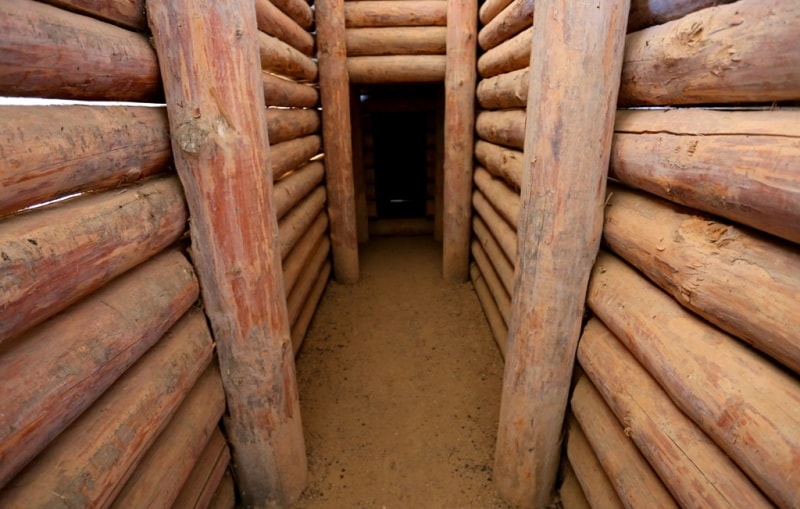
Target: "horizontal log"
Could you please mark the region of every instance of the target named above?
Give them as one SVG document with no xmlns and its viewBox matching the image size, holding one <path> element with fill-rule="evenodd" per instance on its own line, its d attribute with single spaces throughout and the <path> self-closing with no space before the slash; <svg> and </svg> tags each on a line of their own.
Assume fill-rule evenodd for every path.
<svg viewBox="0 0 800 509">
<path fill-rule="evenodd" d="M 234 482 L 229 470 L 226 470 L 218 486 L 216 491 L 209 504 L 208 509 L 234 509 L 236 500 L 235 499 L 235 489 Z"/>
<path fill-rule="evenodd" d="M 314 15 L 308 3 L 303 0 L 269 0 L 277 7 L 291 18 L 303 28 L 307 30 L 311 30 L 314 23 Z"/>
<path fill-rule="evenodd" d="M 314 47 L 314 39 L 311 33 L 302 27 L 290 17 L 278 8 L 269 0 L 255 0 L 256 19 L 259 30 L 264 32 L 283 41 L 302 53 L 312 57 Z"/>
<path fill-rule="evenodd" d="M 149 258 L 177 240 L 186 229 L 187 213 L 180 184 L 175 177 L 154 179 L 122 190 L 86 196 L 47 208 L 12 217 L 0 224 L 0 342 L 35 326 L 134 266 Z"/>
<path fill-rule="evenodd" d="M 516 230 L 520 212 L 521 202 L 519 193 L 509 187 L 500 179 L 494 177 L 485 169 L 481 167 L 476 167 L 474 174 L 474 181 L 475 185 L 483 194 L 492 205 L 513 229 Z"/>
<path fill-rule="evenodd" d="M 526 109 L 511 109 L 513 110 L 493 111 L 481 111 L 476 117 L 476 132 L 480 138 L 490 142 L 508 147 L 520 149 L 524 149 L 524 144 L 526 117 Z"/>
<path fill-rule="evenodd" d="M 87 411 L 62 433 L 17 476 L 0 491 L 0 505 L 5 508 L 54 507 L 93 507 L 108 506 L 127 480 L 142 457 L 211 360 L 213 343 L 204 315 L 201 310 L 193 310 L 181 319 L 140 361 L 135 364 Z"/>
<path fill-rule="evenodd" d="M 283 276 L 285 292 L 287 296 L 291 294 L 294 287 L 303 271 L 307 269 L 308 261 L 314 253 L 321 249 L 326 249 L 324 246 L 330 247 L 330 240 L 326 233 L 326 229 L 328 225 L 327 213 L 322 212 L 303 235 L 297 244 L 287 256 L 287 258 L 283 265 Z"/>
<path fill-rule="evenodd" d="M 480 81 L 477 88 L 476 95 L 479 105 L 486 109 L 498 109 L 521 108 L 526 107 L 527 103 L 529 80 L 529 68 L 525 68 L 497 75 Z"/>
<path fill-rule="evenodd" d="M 260 58 L 262 69 L 272 73 L 303 81 L 314 82 L 317 78 L 318 71 L 317 64 L 311 58 L 279 39 L 259 31 L 258 38 Z"/>
<path fill-rule="evenodd" d="M 318 187 L 289 212 L 278 222 L 279 236 L 279 243 L 281 258 L 283 261 L 289 253 L 319 214 L 323 209 L 326 202 L 326 192 L 324 187 Z"/>
<path fill-rule="evenodd" d="M 268 134 L 270 142 L 272 145 L 320 132 L 320 116 L 318 111 L 313 109 L 305 109 L 267 108 L 266 113 L 268 128 Z"/>
<path fill-rule="evenodd" d="M 447 2 L 442 0 L 403 0 L 399 1 L 387 0 L 363 0 L 354 2 L 346 2 L 344 8 L 346 28 L 384 27 L 403 26 L 446 26 L 447 18 Z"/>
<path fill-rule="evenodd" d="M 308 84 L 298 83 L 292 80 L 283 78 L 274 75 L 264 70 L 262 76 L 264 91 L 265 105 L 270 106 L 300 108 L 314 108 L 319 102 L 319 93 L 317 89 Z"/>
<path fill-rule="evenodd" d="M 723 451 L 672 402 L 669 397 L 632 355 L 599 320 L 593 318 L 587 324 L 578 347 L 577 356 L 581 366 L 625 427 L 625 431 L 653 467 L 677 501 L 683 507 L 727 508 L 731 507 L 766 508 L 772 505 Z"/>
<path fill-rule="evenodd" d="M 295 325 L 305 303 L 307 301 L 316 281 L 326 265 L 330 263 L 330 242 L 320 242 L 311 253 L 306 262 L 304 269 L 297 280 L 291 292 L 287 292 L 287 305 L 291 327 Z"/>
<path fill-rule="evenodd" d="M 331 275 L 331 263 L 326 263 L 319 275 L 294 325 L 291 330 L 292 343 L 295 356 L 298 354 L 315 312 L 321 300 L 323 294 Z"/>
<path fill-rule="evenodd" d="M 319 154 L 322 148 L 322 140 L 320 135 L 316 134 L 305 136 L 276 144 L 270 147 L 270 162 L 274 181 L 278 180 L 291 171 L 306 165 L 311 158 Z"/>
<path fill-rule="evenodd" d="M 506 291 L 509 296 L 513 295 L 514 281 L 514 268 L 485 223 L 479 216 L 473 216 L 473 233 L 491 261 Z"/>
<path fill-rule="evenodd" d="M 600 394 L 585 375 L 581 375 L 575 385 L 570 402 L 570 408 L 619 497 L 626 507 L 636 508 L 641 507 L 677 508 L 678 506 L 659 478 L 631 440 L 627 436 L 621 425 Z"/>
<path fill-rule="evenodd" d="M 523 30 L 532 26 L 534 13 L 534 0 L 514 0 L 481 29 L 478 35 L 478 41 L 480 46 L 484 51 L 488 51 L 504 41 L 509 39 Z"/>
<path fill-rule="evenodd" d="M 471 244 L 471 253 L 476 265 L 477 265 L 501 316 L 506 327 L 509 322 L 511 303 L 511 299 L 499 277 L 494 267 L 492 262 L 488 257 L 482 246 L 477 240 L 473 240 Z"/>
<path fill-rule="evenodd" d="M 351 28 L 346 30 L 346 43 L 347 55 L 351 57 L 374 55 L 444 55 L 446 51 L 446 27 L 421 27 L 391 27 L 369 28 Z"/>
<path fill-rule="evenodd" d="M 368 227 L 369 235 L 380 236 L 401 236 L 432 235 L 434 227 L 433 221 L 426 218 L 407 218 L 405 219 L 380 219 L 370 222 Z"/>
<path fill-rule="evenodd" d="M 0 143 L 4 147 L 0 157 L 0 216 L 34 204 L 41 203 L 66 195 L 88 190 L 100 190 L 139 180 L 166 169 L 171 159 L 171 147 L 166 112 L 164 108 L 126 107 L 55 106 L 0 106 Z"/>
<path fill-rule="evenodd" d="M 800 53 L 795 51 L 800 22 L 800 3 L 777 0 L 743 0 L 730 4 L 701 10 L 674 21 L 629 34 L 626 40 L 619 103 L 623 105 L 676 105 L 724 103 L 791 101 L 800 99 Z"/>
<path fill-rule="evenodd" d="M 61 7 L 71 11 L 86 15 L 134 30 L 144 32 L 148 29 L 145 13 L 145 0 L 111 0 L 100 2 L 93 0 L 44 0 L 45 3 Z"/>
<path fill-rule="evenodd" d="M 8 34 L 0 39 L 0 95 L 70 99 L 130 101 L 154 101 L 163 98 L 157 56 L 145 36 L 104 22 L 31 0 L 6 0 L 0 6 L 0 33 Z"/>
<path fill-rule="evenodd" d="M 186 397 L 164 430 L 160 433 L 112 504 L 112 508 L 123 508 L 140 507 L 169 509 L 179 494 L 181 488 L 191 472 L 193 466 L 201 455 L 212 433 L 216 430 L 225 408 L 225 399 L 219 367 L 213 363 L 206 370 Z"/>
<path fill-rule="evenodd" d="M 565 457 L 562 461 L 562 482 L 559 493 L 563 509 L 592 509 L 589 504 L 578 481 L 573 469 L 568 461 Z"/>
<path fill-rule="evenodd" d="M 496 75 L 513 71 L 525 68 L 529 66 L 532 46 L 532 38 L 533 28 L 531 27 L 484 53 L 477 61 L 478 71 L 483 78 L 489 78 Z"/>
<path fill-rule="evenodd" d="M 574 416 L 568 413 L 567 422 L 567 439 L 566 451 L 569 462 L 572 466 L 579 483 L 585 496 L 591 507 L 621 509 L 625 507 L 620 500 L 613 486 Z"/>
<path fill-rule="evenodd" d="M 596 314 L 645 367 L 683 411 L 705 431 L 777 505 L 787 507 L 800 506 L 800 493 L 795 488 L 800 482 L 800 472 L 794 467 L 800 450 L 800 435 L 793 430 L 800 429 L 800 381 L 748 347 L 692 314 L 622 261 L 602 251 L 597 259 L 587 295 L 588 304 Z"/>
<path fill-rule="evenodd" d="M 197 461 L 193 466 L 191 473 L 181 488 L 181 490 L 172 507 L 176 509 L 194 509 L 200 507 L 207 507 L 211 498 L 227 469 L 225 466 L 230 462 L 230 452 L 225 438 L 217 427 L 211 436 Z"/>
<path fill-rule="evenodd" d="M 324 165 L 319 160 L 306 165 L 299 169 L 292 172 L 285 177 L 276 182 L 273 189 L 276 217 L 281 218 L 307 195 L 322 183 L 324 176 Z"/>
<path fill-rule="evenodd" d="M 480 191 L 473 192 L 473 205 L 477 213 L 487 226 L 509 260 L 510 260 L 515 267 L 517 263 L 517 236 L 515 231 L 511 227 L 496 211 Z"/>
<path fill-rule="evenodd" d="M 200 290 L 190 262 L 179 252 L 171 249 L 121 276 L 69 309 L 5 345 L 0 360 L 0 371 L 6 379 L 0 400 L 0 486 L 4 485 L 30 460 L 84 411 L 182 316 L 197 299 Z"/>
<path fill-rule="evenodd" d="M 446 57 L 442 55 L 397 55 L 395 56 L 375 56 L 353 57 L 347 58 L 347 67 L 351 83 L 361 84 L 432 82 L 444 82 Z"/>
<path fill-rule="evenodd" d="M 507 184 L 512 187 L 518 192 L 521 186 L 522 171 L 524 156 L 522 151 L 511 149 L 479 139 L 475 144 L 475 156 L 479 163 L 491 173 L 495 176 L 504 179 Z"/>
<path fill-rule="evenodd" d="M 470 277 L 477 296 L 487 320 L 491 331 L 502 357 L 505 358 L 507 347 L 508 330 L 495 301 L 492 297 L 491 293 L 477 265 L 473 263 L 470 268 Z"/>
<path fill-rule="evenodd" d="M 479 14 L 479 19 L 482 25 L 486 25 L 508 6 L 512 0 L 487 0 L 480 5 Z"/>
<path fill-rule="evenodd" d="M 724 217 L 800 244 L 800 176 L 796 170 L 796 162 L 800 157 L 800 118 L 795 111 L 741 111 L 733 112 L 687 109 L 663 111 L 618 111 L 611 157 L 610 176 L 625 183 L 678 203 Z"/>
<path fill-rule="evenodd" d="M 690 13 L 709 7 L 732 2 L 735 0 L 631 0 L 631 4 L 628 21 L 627 31 L 632 32 L 681 18 Z"/>
</svg>

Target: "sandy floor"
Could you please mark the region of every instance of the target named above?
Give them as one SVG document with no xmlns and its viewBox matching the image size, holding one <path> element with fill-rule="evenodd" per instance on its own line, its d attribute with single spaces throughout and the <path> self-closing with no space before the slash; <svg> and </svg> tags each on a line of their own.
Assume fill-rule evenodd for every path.
<svg viewBox="0 0 800 509">
<path fill-rule="evenodd" d="M 296 508 L 504 508 L 493 489 L 491 470 L 502 378 L 502 361 L 471 285 L 447 286 L 440 277 L 441 247 L 428 237 L 376 238 L 361 249 L 361 282 L 351 287 L 330 283 L 296 364 L 310 466 L 310 484 Z"/>
</svg>

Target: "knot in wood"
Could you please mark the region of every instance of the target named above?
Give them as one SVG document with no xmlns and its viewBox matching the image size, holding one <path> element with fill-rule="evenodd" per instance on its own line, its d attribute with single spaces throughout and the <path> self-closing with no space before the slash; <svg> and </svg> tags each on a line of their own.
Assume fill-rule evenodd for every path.
<svg viewBox="0 0 800 509">
<path fill-rule="evenodd" d="M 208 131 L 193 123 L 185 123 L 178 127 L 176 134 L 176 138 L 181 149 L 188 153 L 195 154 L 199 152 L 204 144 L 208 136 Z"/>
</svg>

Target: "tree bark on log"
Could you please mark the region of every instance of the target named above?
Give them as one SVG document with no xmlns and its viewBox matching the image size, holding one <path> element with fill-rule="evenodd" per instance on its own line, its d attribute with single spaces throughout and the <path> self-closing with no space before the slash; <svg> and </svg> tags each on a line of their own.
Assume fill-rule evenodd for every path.
<svg viewBox="0 0 800 509">
<path fill-rule="evenodd" d="M 288 254 L 307 230 L 323 209 L 326 201 L 326 190 L 322 187 L 318 187 L 282 218 L 278 223 L 279 235 L 279 240 L 278 242 L 281 259 L 285 260 Z"/>
<path fill-rule="evenodd" d="M 653 376 L 680 408 L 708 434 L 777 505 L 790 508 L 800 504 L 800 493 L 796 490 L 800 473 L 794 468 L 800 449 L 800 436 L 795 431 L 800 428 L 800 384 L 797 379 L 751 349 L 692 314 L 618 258 L 601 252 L 595 265 L 588 294 L 588 304 L 597 315 Z"/>
<path fill-rule="evenodd" d="M 43 2 L 75 12 L 113 23 L 142 33 L 147 30 L 147 24 L 145 12 L 145 0 L 110 0 L 99 2 L 95 0 L 47 0 Z"/>
<path fill-rule="evenodd" d="M 68 99 L 128 101 L 157 101 L 163 96 L 157 58 L 145 35 L 136 33 L 84 16 L 30 0 L 4 0 L 0 5 L 0 33 L 7 34 L 0 39 L 0 95 Z"/>
<path fill-rule="evenodd" d="M 619 111 L 616 121 L 610 171 L 611 176 L 629 185 L 681 204 L 730 219 L 800 244 L 800 176 L 796 170 L 796 162 L 800 157 L 800 121 L 796 111 L 741 111 L 735 112 L 684 109 L 667 111 Z"/>
<path fill-rule="evenodd" d="M 303 0 L 269 0 L 277 7 L 291 18 L 303 28 L 306 30 L 312 30 L 314 23 L 314 15 L 308 3 Z"/>
<path fill-rule="evenodd" d="M 287 306 L 289 310 L 290 321 L 293 327 L 296 323 L 301 312 L 320 274 L 324 271 L 326 266 L 330 269 L 330 265 L 328 261 L 329 249 L 329 243 L 323 242 L 317 245 L 315 250 L 310 255 L 306 262 L 305 270 L 302 272 L 297 280 L 292 292 L 287 299 Z"/>
<path fill-rule="evenodd" d="M 486 25 L 506 8 L 513 0 L 486 0 L 481 6 L 479 10 L 479 19 L 482 25 Z"/>
<path fill-rule="evenodd" d="M 361 1 L 345 3 L 345 28 L 387 27 L 402 26 L 447 26 L 447 2 L 442 0 L 404 0 L 400 1 L 384 0 L 361 0 Z"/>
<path fill-rule="evenodd" d="M 482 80 L 481 80 L 477 88 L 476 97 L 480 106 L 486 109 L 498 109 L 525 108 L 527 104 L 528 92 L 530 78 L 529 75 L 529 68 L 525 68 L 498 75 Z"/>
<path fill-rule="evenodd" d="M 292 330 L 293 349 L 295 356 L 299 352 L 311 321 L 319 304 L 331 274 L 331 264 L 326 264 L 323 270 L 319 275 L 302 310 L 301 311 L 295 324 Z"/>
<path fill-rule="evenodd" d="M 322 138 L 318 135 L 310 135 L 279 143 L 270 147 L 271 157 L 272 175 L 273 179 L 278 180 L 288 173 L 294 170 L 306 165 L 310 159 L 321 152 L 322 148 Z"/>
<path fill-rule="evenodd" d="M 476 186 L 498 212 L 514 230 L 516 230 L 520 212 L 521 204 L 520 195 L 510 188 L 500 180 L 493 177 L 483 167 L 476 167 L 474 182 Z"/>
<path fill-rule="evenodd" d="M 311 58 L 279 39 L 259 31 L 258 36 L 259 55 L 262 69 L 269 72 L 302 81 L 313 82 L 317 80 L 318 74 L 317 64 Z"/>
<path fill-rule="evenodd" d="M 492 49 L 504 41 L 509 39 L 533 24 L 534 14 L 534 0 L 514 0 L 491 20 L 478 34 L 478 41 L 481 48 L 485 51 Z"/>
<path fill-rule="evenodd" d="M 480 216 L 476 215 L 473 218 L 473 231 L 475 236 L 482 246 L 487 255 L 490 259 L 509 296 L 513 295 L 514 271 L 513 266 Z"/>
<path fill-rule="evenodd" d="M 472 256 L 487 286 L 499 312 L 503 320 L 504 324 L 508 324 L 511 302 L 509 295 L 506 290 L 499 277 L 492 262 L 488 257 L 482 246 L 477 240 L 472 240 L 471 247 Z"/>
<path fill-rule="evenodd" d="M 594 383 L 625 428 L 627 434 L 634 441 L 664 482 L 677 501 L 684 507 L 705 507 L 722 509 L 732 507 L 766 508 L 772 505 L 726 454 L 670 400 L 666 393 L 628 351 L 599 320 L 593 318 L 587 324 L 578 347 L 578 359 L 582 368 Z"/>
<path fill-rule="evenodd" d="M 259 29 L 264 32 L 283 41 L 302 53 L 309 56 L 313 55 L 314 45 L 314 40 L 313 36 L 290 17 L 278 8 L 269 0 L 255 0 L 256 16 L 257 24 Z"/>
<path fill-rule="evenodd" d="M 47 208 L 33 211 L 6 219 L 0 227 L 0 343 L 40 323 L 131 268 L 153 256 L 177 240 L 186 229 L 187 211 L 180 184 L 174 177 L 153 179 L 120 192 L 110 191 L 73 200 Z M 63 270 L 71 266 L 75 270 Z"/>
<path fill-rule="evenodd" d="M 528 67 L 530 63 L 531 45 L 533 30 L 531 27 L 484 53 L 478 60 L 477 64 L 480 75 L 484 78 L 489 78 L 496 75 L 522 69 Z"/>
<path fill-rule="evenodd" d="M 305 450 L 280 261 L 278 234 L 272 197 L 273 187 L 265 109 L 259 106 L 263 100 L 262 78 L 258 63 L 260 34 L 256 26 L 253 3 L 245 0 L 149 0 L 148 16 L 164 77 L 176 167 L 186 192 L 192 219 L 192 256 L 199 274 L 205 310 L 214 331 L 229 411 L 226 428 L 232 447 L 243 505 L 287 505 L 293 502 L 306 485 L 307 474 Z M 204 30 L 184 30 L 180 27 L 202 25 Z M 211 79 L 215 76 L 226 76 L 225 80 Z"/>
<path fill-rule="evenodd" d="M 299 109 L 267 108 L 266 115 L 270 145 L 273 146 L 279 143 L 310 135 L 319 132 L 321 124 L 320 114 L 317 110 L 311 109 Z"/>
<path fill-rule="evenodd" d="M 509 331 L 509 346 L 505 369 L 494 470 L 495 486 L 506 501 L 525 507 L 540 507 L 549 503 L 554 489 L 560 453 L 560 441 L 591 267 L 600 244 L 605 188 L 624 46 L 629 0 L 584 4 L 561 0 L 540 5 L 534 26 L 530 89 L 525 150 L 526 163 L 521 192 L 522 203 L 518 227 L 519 253 Z"/>
<path fill-rule="evenodd" d="M 722 4 L 730 3 L 735 0 L 631 0 L 631 8 L 628 23 L 628 32 L 632 32 L 678 19 L 698 10 Z"/>
<path fill-rule="evenodd" d="M 180 492 L 173 505 L 173 509 L 195 509 L 210 506 L 210 502 L 227 472 L 231 456 L 228 446 L 218 427 L 212 435 L 194 466 L 188 478 L 181 488 Z"/>
<path fill-rule="evenodd" d="M 568 460 L 572 466 L 583 492 L 591 507 L 614 509 L 623 509 L 624 507 L 578 423 L 572 415 L 567 416 L 567 442 L 566 449 Z"/>
<path fill-rule="evenodd" d="M 800 3 L 777 0 L 742 0 L 732 4 L 709 8 L 688 15 L 680 19 L 630 34 L 626 40 L 624 68 L 619 98 L 620 105 L 683 105 L 694 104 L 789 101 L 800 99 L 800 52 L 796 51 L 797 35 L 800 30 Z"/>
<path fill-rule="evenodd" d="M 390 55 L 388 56 L 373 56 L 351 57 L 347 58 L 347 68 L 350 82 L 357 84 L 417 83 L 430 82 L 440 82 L 444 81 L 446 70 L 446 55 Z"/>
<path fill-rule="evenodd" d="M 326 214 L 322 212 L 303 235 L 294 248 L 289 254 L 284 265 L 284 282 L 288 296 L 290 295 L 301 274 L 306 268 L 307 262 L 312 253 L 316 251 L 321 244 L 327 245 L 326 251 L 329 250 L 330 242 L 328 238 L 325 234 L 328 223 Z"/>
<path fill-rule="evenodd" d="M 171 159 L 171 150 L 166 112 L 163 108 L 125 107 L 54 106 L 0 106 L 0 143 L 4 147 L 0 159 L 0 216 L 34 204 L 45 202 L 61 196 L 88 190 L 97 191 L 143 179 L 166 169 Z"/>
<path fill-rule="evenodd" d="M 280 219 L 290 210 L 315 189 L 321 185 L 324 177 L 324 165 L 319 161 L 315 161 L 304 166 L 275 183 L 273 191 L 275 206 L 276 218 Z"/>
<path fill-rule="evenodd" d="M 588 502 L 579 483 L 574 471 L 569 462 L 566 458 L 562 458 L 562 475 L 563 481 L 559 492 L 563 509 L 592 509 Z"/>
<path fill-rule="evenodd" d="M 502 357 L 505 358 L 507 346 L 507 328 L 488 287 L 478 267 L 473 263 L 470 268 L 470 275 L 475 291 Z"/>
<path fill-rule="evenodd" d="M 410 27 L 351 28 L 346 30 L 346 45 L 348 57 L 378 55 L 444 55 L 446 51 L 446 27 L 415 26 Z"/>
<path fill-rule="evenodd" d="M 513 110 L 493 111 L 483 111 L 479 112 L 476 118 L 475 129 L 479 137 L 486 141 L 512 148 L 523 149 L 525 141 L 526 121 L 526 109 L 511 109 Z"/>
<path fill-rule="evenodd" d="M 508 185 L 518 191 L 521 186 L 523 162 L 524 158 L 523 152 L 511 149 L 479 139 L 475 144 L 475 156 L 479 163 L 492 174 L 497 177 L 504 179 Z"/>
<path fill-rule="evenodd" d="M 478 215 L 484 222 L 487 226 L 507 257 L 516 268 L 518 262 L 517 249 L 517 234 L 511 227 L 496 211 L 480 191 L 473 192 L 473 206 Z"/>
<path fill-rule="evenodd" d="M 292 80 L 279 77 L 272 74 L 264 70 L 262 74 L 262 79 L 264 91 L 264 101 L 267 106 L 272 106 L 298 108 L 313 108 L 317 106 L 319 102 L 319 93 L 316 88 L 308 84 L 298 83 Z"/>
</svg>

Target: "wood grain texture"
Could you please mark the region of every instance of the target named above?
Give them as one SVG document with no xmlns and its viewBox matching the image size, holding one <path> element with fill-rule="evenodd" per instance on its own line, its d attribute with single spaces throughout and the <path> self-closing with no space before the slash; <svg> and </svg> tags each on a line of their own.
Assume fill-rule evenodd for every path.
<svg viewBox="0 0 800 509">
<path fill-rule="evenodd" d="M 258 36 L 258 43 L 261 66 L 263 70 L 300 81 L 313 82 L 317 80 L 318 76 L 317 63 L 311 58 L 278 38 L 259 31 Z"/>
<path fill-rule="evenodd" d="M 303 0 L 270 0 L 273 4 L 290 17 L 302 27 L 307 30 L 311 30 L 314 24 L 314 14 L 309 4 Z"/>
<path fill-rule="evenodd" d="M 477 240 L 482 246 L 487 255 L 491 261 L 509 296 L 513 294 L 513 288 L 514 268 L 487 226 L 480 216 L 473 215 L 473 233 Z"/>
<path fill-rule="evenodd" d="M 504 321 L 479 268 L 473 263 L 470 268 L 470 277 L 477 296 L 487 320 L 498 348 L 502 357 L 505 358 L 507 346 L 507 339 L 508 331 Z"/>
<path fill-rule="evenodd" d="M 190 474 L 181 488 L 180 492 L 172 507 L 176 509 L 192 509 L 208 507 L 225 475 L 229 472 L 229 466 L 231 454 L 225 439 L 218 427 L 212 434 L 202 453 L 194 465 Z"/>
<path fill-rule="evenodd" d="M 276 213 L 276 217 L 280 219 L 290 210 L 321 184 L 324 178 L 324 166 L 319 160 L 308 164 L 292 172 L 288 175 L 275 183 L 273 193 Z"/>
<path fill-rule="evenodd" d="M 568 415 L 567 421 L 566 450 L 568 460 L 573 469 L 580 486 L 590 506 L 596 508 L 621 509 L 625 507 L 620 500 L 601 464 L 597 458 L 580 426 L 572 415 Z"/>
<path fill-rule="evenodd" d="M 500 215 L 492 206 L 486 198 L 480 191 L 476 190 L 473 194 L 473 206 L 477 214 L 484 222 L 501 247 L 506 256 L 515 267 L 518 262 L 517 249 L 517 236 L 516 232 Z"/>
<path fill-rule="evenodd" d="M 283 78 L 264 71 L 262 75 L 262 79 L 264 90 L 264 101 L 267 106 L 272 106 L 298 108 L 314 108 L 319 102 L 319 93 L 317 89 L 308 84 L 298 83 L 290 79 Z"/>
<path fill-rule="evenodd" d="M 387 0 L 362 0 L 355 2 L 345 2 L 345 28 L 385 27 L 404 26 L 447 26 L 447 2 L 443 0 L 403 0 L 399 1 Z"/>
<path fill-rule="evenodd" d="M 445 78 L 446 68 L 446 55 L 388 55 L 386 56 L 364 56 L 347 58 L 347 68 L 350 82 L 356 84 L 422 83 L 443 82 Z"/>
<path fill-rule="evenodd" d="M 681 18 L 688 14 L 705 8 L 727 3 L 731 3 L 735 0 L 632 0 L 628 23 L 628 32 L 638 31 L 651 26 L 665 23 L 669 21 Z"/>
<path fill-rule="evenodd" d="M 279 251 L 282 259 L 285 260 L 287 256 L 310 226 L 317 218 L 325 206 L 327 194 L 324 187 L 317 187 L 299 203 L 284 216 L 281 219 L 278 224 L 279 230 Z"/>
<path fill-rule="evenodd" d="M 147 22 L 145 12 L 145 0 L 107 0 L 103 1 L 91 0 L 47 0 L 43 2 L 72 11 L 83 14 L 137 31 L 147 31 Z"/>
<path fill-rule="evenodd" d="M 520 212 L 521 203 L 519 194 L 504 184 L 502 180 L 495 178 L 485 169 L 481 167 L 476 167 L 474 177 L 474 182 L 476 186 L 498 212 L 514 230 L 516 230 Z"/>
<path fill-rule="evenodd" d="M 482 25 L 486 25 L 495 17 L 499 14 L 510 4 L 512 0 L 487 0 L 481 4 L 479 11 L 479 19 Z"/>
<path fill-rule="evenodd" d="M 283 41 L 302 53 L 311 56 L 314 49 L 314 40 L 313 35 L 278 8 L 269 0 L 255 0 L 256 18 L 259 29 L 264 32 Z"/>
<path fill-rule="evenodd" d="M 533 29 L 532 27 L 523 31 L 486 52 L 479 58 L 477 64 L 480 75 L 484 78 L 488 78 L 500 74 L 528 67 L 530 63 L 530 59 Z"/>
<path fill-rule="evenodd" d="M 561 502 L 563 509 L 590 509 L 591 507 L 587 501 L 579 482 L 572 467 L 568 460 L 565 457 L 562 461 L 562 475 L 563 481 L 559 491 Z"/>
<path fill-rule="evenodd" d="M 480 242 L 473 240 L 471 244 L 471 253 L 475 263 L 480 271 L 505 325 L 507 325 L 509 318 L 511 303 L 510 297 L 498 275 L 493 263 L 484 250 Z"/>
<path fill-rule="evenodd" d="M 287 257 L 283 267 L 283 277 L 287 293 L 290 295 L 298 279 L 306 268 L 306 263 L 313 252 L 318 249 L 320 244 L 325 244 L 330 245 L 329 238 L 325 235 L 328 223 L 327 216 L 323 211 L 309 227 Z"/>
<path fill-rule="evenodd" d="M 512 188 L 518 191 L 521 186 L 523 161 L 524 155 L 522 151 L 514 150 L 486 141 L 480 139 L 475 142 L 475 156 L 480 164 L 496 177 L 501 178 Z"/>
<path fill-rule="evenodd" d="M 271 146 L 279 143 L 320 132 L 321 120 L 319 112 L 313 109 L 299 109 L 267 108 L 266 113 L 269 139 Z"/>
<path fill-rule="evenodd" d="M 477 88 L 476 97 L 481 107 L 487 109 L 498 109 L 525 108 L 527 104 L 529 83 L 530 82 L 529 67 L 512 71 L 494 76 L 480 81 Z"/>
<path fill-rule="evenodd" d="M 302 345 L 314 314 L 318 306 L 328 282 L 331 274 L 331 266 L 328 262 L 319 274 L 306 302 L 299 315 L 292 330 L 292 337 L 294 354 L 297 355 Z"/>
<path fill-rule="evenodd" d="M 271 158 L 270 162 L 271 166 L 273 179 L 278 180 L 288 173 L 294 170 L 306 165 L 311 158 L 321 153 L 322 145 L 322 140 L 321 136 L 314 134 L 293 139 L 270 146 Z"/>
<path fill-rule="evenodd" d="M 477 114 L 475 124 L 476 132 L 480 138 L 486 141 L 512 148 L 523 149 L 525 141 L 526 117 L 526 109 L 508 109 L 510 110 L 492 111 L 481 111 Z"/>
<path fill-rule="evenodd" d="M 500 12 L 479 31 L 478 38 L 478 43 L 483 50 L 487 51 L 495 47 L 504 41 L 509 39 L 533 24 L 535 0 L 514 0 Z"/>
<path fill-rule="evenodd" d="M 446 27 L 390 27 L 368 28 L 351 28 L 346 30 L 346 47 L 348 56 L 387 55 L 443 55 L 446 51 Z"/>
</svg>

